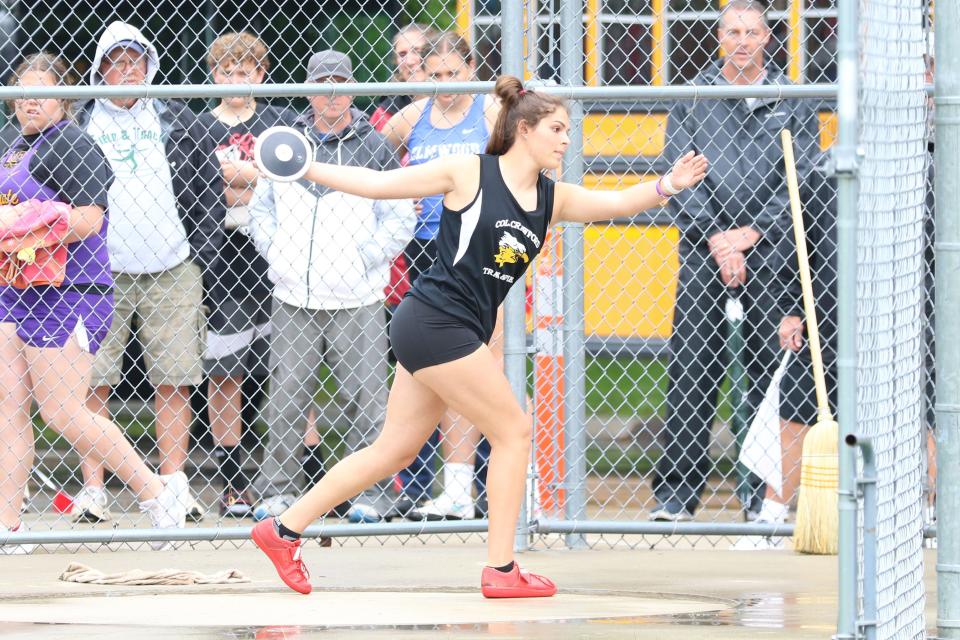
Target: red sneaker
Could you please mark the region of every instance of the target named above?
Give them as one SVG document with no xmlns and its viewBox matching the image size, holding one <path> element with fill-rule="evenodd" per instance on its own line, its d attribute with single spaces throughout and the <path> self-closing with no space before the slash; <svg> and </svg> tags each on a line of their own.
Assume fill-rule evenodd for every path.
<svg viewBox="0 0 960 640">
<path fill-rule="evenodd" d="M 483 569 L 481 581 L 481 590 L 484 597 L 489 598 L 512 598 L 545 597 L 553 596 L 557 590 L 556 584 L 546 577 L 520 570 L 519 565 L 515 562 L 512 571 L 505 573 L 488 566 Z"/>
<path fill-rule="evenodd" d="M 282 581 L 292 589 L 303 594 L 309 594 L 312 590 L 307 569 L 301 558 L 301 550 L 302 540 L 292 541 L 283 539 L 275 532 L 273 518 L 268 518 L 255 525 L 252 529 L 251 537 L 255 544 L 264 552 L 274 565 Z"/>
</svg>

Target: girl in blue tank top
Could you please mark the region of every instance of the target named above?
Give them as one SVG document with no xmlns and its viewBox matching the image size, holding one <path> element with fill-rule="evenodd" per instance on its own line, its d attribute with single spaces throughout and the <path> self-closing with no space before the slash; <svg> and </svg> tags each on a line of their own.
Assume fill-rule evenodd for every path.
<svg viewBox="0 0 960 640">
<path fill-rule="evenodd" d="M 482 153 L 488 141 L 490 131 L 499 111 L 494 100 L 486 95 L 473 96 L 466 94 L 441 94 L 414 103 L 403 109 L 388 122 L 383 132 L 394 144 L 408 152 L 410 165 L 422 164 L 438 158 Z M 475 65 L 472 53 L 464 41 L 455 34 L 445 33 L 430 42 L 424 61 L 425 79 L 438 82 L 473 80 Z M 415 235 L 421 246 L 437 237 L 442 209 L 442 194 L 437 194 L 421 198 Z M 414 267 L 415 276 L 419 276 L 420 270 Z M 426 251 L 433 258 L 432 247 Z"/>
<path fill-rule="evenodd" d="M 514 284 L 521 281 L 537 255 L 551 224 L 581 224 L 634 216 L 699 183 L 706 176 L 707 160 L 691 151 L 677 160 L 669 174 L 616 191 L 590 191 L 579 185 L 552 181 L 543 172 L 558 170 L 569 147 L 569 113 L 563 99 L 524 88 L 518 77 L 500 76 L 494 90 L 503 107 L 483 156 L 457 156 L 385 172 L 313 162 L 304 178 L 335 190 L 371 199 L 420 198 L 439 191 L 444 192 L 437 260 L 398 307 L 390 325 L 391 340 L 398 362 L 383 427 L 374 444 L 341 460 L 305 495 L 274 521 L 266 520 L 253 527 L 252 538 L 273 563 L 284 583 L 303 594 L 313 589 L 301 557 L 301 532 L 334 506 L 407 465 L 448 408 L 455 409 L 481 430 L 493 446 L 487 480 L 490 488 L 486 567 L 481 571 L 481 593 L 488 598 L 547 597 L 556 593 L 556 585 L 546 577 L 520 570 L 514 559 L 515 530 L 525 489 L 532 436 L 532 418 L 514 395 L 500 363 L 488 347 L 495 311 Z"/>
<path fill-rule="evenodd" d="M 56 201 L 66 206 L 69 230 L 63 241 L 68 251 L 65 279 L 61 285 L 29 285 L 24 288 L 0 286 L 0 443 L 0 469 L 11 480 L 0 495 L 0 535 L 12 533 L 11 543 L 0 546 L 0 554 L 31 552 L 33 545 L 15 543 L 17 534 L 24 530 L 19 516 L 34 457 L 34 436 L 29 407 L 34 400 L 45 423 L 63 435 L 80 454 L 108 467 L 136 494 L 141 510 L 148 513 L 155 528 L 184 527 L 188 494 L 187 477 L 180 473 L 165 483 L 147 467 L 115 424 L 93 414 L 86 405 L 94 351 L 108 329 L 113 310 L 112 281 L 105 243 L 107 194 L 113 175 L 108 162 L 90 136 L 69 122 L 69 103 L 56 99 L 27 98 L 14 100 L 14 113 L 22 135 L 0 156 L 1 220 L 15 220 L 20 214 L 16 206 L 29 200 Z M 15 69 L 10 84 L 26 88 L 69 84 L 66 64 L 51 55 L 42 53 L 29 57 Z"/>
<path fill-rule="evenodd" d="M 390 120 L 384 132 L 392 142 L 408 152 L 409 165 L 420 165 L 441 158 L 483 153 L 499 111 L 498 103 L 489 96 L 442 94 L 411 104 Z M 471 519 L 477 514 L 471 488 L 476 485 L 478 496 L 485 494 L 485 487 L 476 470 L 486 456 L 487 443 L 480 441 L 479 433 L 465 420 L 452 414 L 444 417 L 441 422 L 444 484 L 442 493 L 433 500 L 435 440 L 426 444 L 415 462 L 397 475 L 404 494 L 419 506 L 406 514 L 412 519 Z M 428 40 L 423 62 L 425 78 L 436 82 L 467 81 L 474 79 L 475 62 L 469 46 L 458 34 L 447 32 Z M 441 193 L 420 199 L 414 237 L 404 251 L 410 282 L 415 283 L 437 258 L 436 240 L 444 201 Z"/>
</svg>

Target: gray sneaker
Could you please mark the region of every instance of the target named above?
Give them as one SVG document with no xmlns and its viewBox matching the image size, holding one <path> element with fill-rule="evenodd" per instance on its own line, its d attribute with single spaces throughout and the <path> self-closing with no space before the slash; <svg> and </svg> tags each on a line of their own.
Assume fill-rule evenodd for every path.
<svg viewBox="0 0 960 640">
<path fill-rule="evenodd" d="M 296 497 L 292 494 L 285 493 L 264 498 L 255 505 L 252 515 L 254 521 L 259 522 L 266 519 L 280 515 L 295 503 Z"/>
</svg>

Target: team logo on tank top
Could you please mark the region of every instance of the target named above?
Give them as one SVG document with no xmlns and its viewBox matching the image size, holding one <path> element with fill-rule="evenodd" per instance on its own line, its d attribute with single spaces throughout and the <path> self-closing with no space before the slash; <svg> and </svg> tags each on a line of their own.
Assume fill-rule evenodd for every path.
<svg viewBox="0 0 960 640">
<path fill-rule="evenodd" d="M 527 252 L 526 247 L 512 235 L 508 232 L 504 232 L 498 244 L 498 251 L 493 260 L 502 268 L 505 264 L 516 264 L 521 258 L 524 263 L 529 263 L 529 258 Z"/>
</svg>

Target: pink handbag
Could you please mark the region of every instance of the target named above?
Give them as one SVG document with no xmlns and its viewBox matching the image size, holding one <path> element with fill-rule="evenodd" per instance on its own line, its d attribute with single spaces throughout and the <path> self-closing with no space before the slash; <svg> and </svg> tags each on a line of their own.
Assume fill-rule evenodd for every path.
<svg viewBox="0 0 960 640">
<path fill-rule="evenodd" d="M 69 250 L 63 241 L 69 232 L 69 222 L 70 206 L 56 201 L 29 200 L 18 206 L 20 213 L 16 220 L 8 226 L 0 229 L 0 285 L 9 285 L 23 289 L 31 286 L 48 285 L 59 286 L 64 280 Z"/>
</svg>

